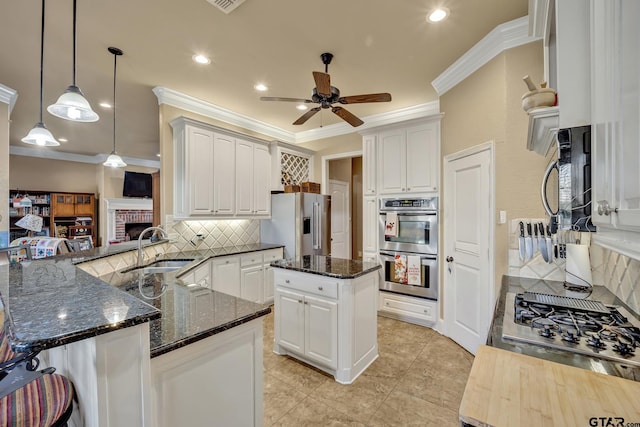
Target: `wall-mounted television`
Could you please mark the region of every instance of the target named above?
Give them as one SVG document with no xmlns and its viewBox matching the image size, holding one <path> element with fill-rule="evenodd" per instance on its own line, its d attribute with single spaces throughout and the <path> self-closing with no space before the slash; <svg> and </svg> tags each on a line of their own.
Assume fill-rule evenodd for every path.
<svg viewBox="0 0 640 427">
<path fill-rule="evenodd" d="M 127 197 L 148 198 L 152 198 L 152 178 L 151 174 L 128 171 L 124 171 L 123 197 Z"/>
</svg>

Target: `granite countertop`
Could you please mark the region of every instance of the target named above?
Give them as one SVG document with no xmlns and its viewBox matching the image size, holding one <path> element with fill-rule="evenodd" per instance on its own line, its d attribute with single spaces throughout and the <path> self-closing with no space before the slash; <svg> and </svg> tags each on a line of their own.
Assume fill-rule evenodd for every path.
<svg viewBox="0 0 640 427">
<path fill-rule="evenodd" d="M 151 339 L 151 356 L 154 357 L 267 314 L 270 308 L 192 284 L 185 283 L 176 277 L 212 257 L 238 254 L 283 247 L 283 244 L 258 244 L 171 253 L 167 253 L 158 259 L 193 259 L 191 263 L 172 273 L 142 275 L 139 270 L 126 273 L 116 272 L 96 278 L 75 266 L 79 263 L 133 250 L 135 246 L 128 245 L 106 248 L 97 248 L 83 252 L 4 266 L 0 266 L 0 307 L 9 319 L 12 347 L 17 351 L 51 348 L 150 321 Z M 192 311 L 195 306 L 199 311 Z M 193 303 L 197 297 L 198 304 Z"/>
<path fill-rule="evenodd" d="M 525 291 L 530 291 L 555 295 L 572 296 L 571 291 L 565 289 L 563 282 L 510 276 L 503 276 L 499 297 L 496 305 L 492 322 L 487 341 L 488 345 L 510 351 L 589 370 L 634 380 L 640 382 L 640 368 L 571 352 L 502 338 L 503 320 L 505 312 L 506 293 L 521 293 Z M 628 307 L 604 286 L 594 286 L 588 299 L 597 300 L 609 305 Z"/>
<path fill-rule="evenodd" d="M 30 349 L 41 350 L 66 344 L 160 318 L 160 311 L 139 299 L 122 292 L 99 279 L 79 269 L 67 259 L 48 258 L 15 264 L 0 266 L 0 304 L 9 323 L 9 331 L 13 350 L 20 352 Z"/>
<path fill-rule="evenodd" d="M 343 279 L 355 278 L 375 271 L 381 268 L 380 264 L 364 262 L 359 260 L 346 259 L 317 255 L 307 255 L 299 259 L 285 259 L 272 262 L 271 266 L 285 269 Z"/>
</svg>

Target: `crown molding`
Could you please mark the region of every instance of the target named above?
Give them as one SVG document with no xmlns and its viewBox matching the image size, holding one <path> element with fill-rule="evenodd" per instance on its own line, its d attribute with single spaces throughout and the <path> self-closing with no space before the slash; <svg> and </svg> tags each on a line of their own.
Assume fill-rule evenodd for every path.
<svg viewBox="0 0 640 427">
<path fill-rule="evenodd" d="M 33 157 L 58 160 L 94 164 L 102 164 L 107 158 L 108 154 L 98 154 L 92 156 L 72 153 L 62 152 L 45 148 L 36 148 L 16 146 L 9 146 L 9 154 L 14 155 L 29 157 Z M 160 161 L 121 156 L 127 165 L 136 166 L 140 166 L 160 169 Z"/>
<path fill-rule="evenodd" d="M 520 18 L 507 22 L 498 26 L 494 29 L 450 66 L 440 75 L 432 81 L 432 85 L 440 97 L 476 71 L 502 52 L 511 48 L 530 43 L 541 39 L 541 37 L 535 36 L 529 36 L 529 20 L 528 15 Z"/>
<path fill-rule="evenodd" d="M 551 24 L 552 10 L 554 6 L 554 0 L 529 0 L 528 6 L 529 20 L 529 35 L 531 36 L 545 38 L 543 39 L 548 40 Z"/>
<path fill-rule="evenodd" d="M 280 128 L 234 112 L 211 103 L 165 87 L 154 87 L 152 90 L 158 99 L 158 105 L 165 104 L 202 115 L 234 125 L 272 137 L 285 142 L 295 142 L 295 134 L 284 130 Z"/>
<path fill-rule="evenodd" d="M 9 105 L 9 113 L 13 112 L 12 111 L 18 96 L 17 91 L 1 84 L 0 85 L 0 102 L 3 102 Z"/>
<path fill-rule="evenodd" d="M 231 111 L 207 102 L 165 87 L 156 87 L 152 90 L 157 97 L 159 104 L 165 104 L 193 112 L 272 137 L 279 141 L 296 144 L 347 134 L 354 132 L 354 128 L 346 123 L 339 123 L 305 131 L 294 133 Z M 425 117 L 439 113 L 439 101 L 434 101 L 389 112 L 363 117 L 365 122 L 362 126 L 358 127 L 358 131 L 370 128 L 412 119 Z"/>
</svg>

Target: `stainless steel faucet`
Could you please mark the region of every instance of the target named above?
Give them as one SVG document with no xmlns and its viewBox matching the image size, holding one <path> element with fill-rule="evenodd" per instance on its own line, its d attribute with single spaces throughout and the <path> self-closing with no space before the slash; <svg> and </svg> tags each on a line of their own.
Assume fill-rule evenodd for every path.
<svg viewBox="0 0 640 427">
<path fill-rule="evenodd" d="M 140 234 L 138 238 L 137 261 L 137 266 L 141 266 L 143 261 L 142 246 L 142 240 L 144 236 L 150 231 L 155 231 L 160 232 L 162 239 L 168 239 L 168 235 L 162 228 L 158 226 L 150 227 L 143 230 Z"/>
</svg>

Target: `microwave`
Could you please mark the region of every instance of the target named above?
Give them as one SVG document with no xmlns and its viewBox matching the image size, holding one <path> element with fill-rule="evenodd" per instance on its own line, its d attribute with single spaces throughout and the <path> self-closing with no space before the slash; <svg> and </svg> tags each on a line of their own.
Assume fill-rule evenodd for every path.
<svg viewBox="0 0 640 427">
<path fill-rule="evenodd" d="M 549 164 L 544 174 L 541 191 L 543 205 L 546 212 L 550 217 L 550 228 L 553 233 L 558 229 L 580 231 L 597 231 L 591 220 L 592 204 L 591 179 L 591 125 L 570 128 L 560 129 L 557 134 L 558 151 L 557 160 Z M 549 177 L 555 169 L 557 173 L 557 187 L 550 191 Z M 548 192 L 557 194 L 556 210 L 552 209 Z"/>
</svg>

